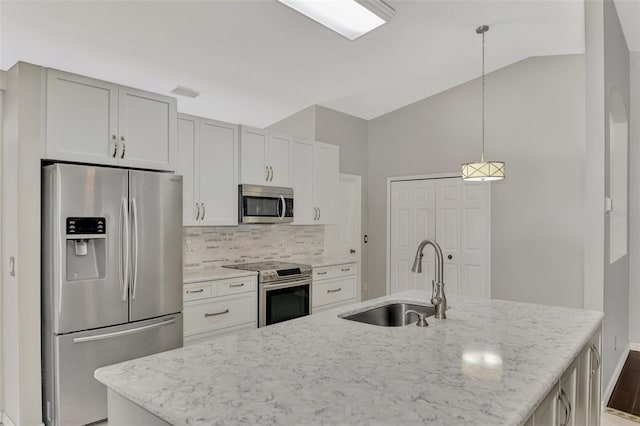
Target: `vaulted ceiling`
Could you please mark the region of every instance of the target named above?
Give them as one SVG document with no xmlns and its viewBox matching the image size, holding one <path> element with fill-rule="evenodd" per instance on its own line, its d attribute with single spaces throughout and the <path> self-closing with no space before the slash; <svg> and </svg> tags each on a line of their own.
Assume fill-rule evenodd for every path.
<svg viewBox="0 0 640 426">
<path fill-rule="evenodd" d="M 481 39 L 475 32 L 477 25 L 488 24 L 492 28 L 487 34 L 487 66 L 490 71 L 532 56 L 584 53 L 584 3 L 579 0 L 515 0 L 493 1 L 469 0 L 387 0 L 397 13 L 390 23 L 353 42 L 347 40 L 274 0 L 146 1 L 4 1 L 0 2 L 0 67 L 6 69 L 20 60 L 65 70 L 161 93 L 168 93 L 178 84 L 203 92 L 197 99 L 179 98 L 179 111 L 239 123 L 266 126 L 310 105 L 318 104 L 366 119 L 370 119 L 479 76 Z"/>
</svg>

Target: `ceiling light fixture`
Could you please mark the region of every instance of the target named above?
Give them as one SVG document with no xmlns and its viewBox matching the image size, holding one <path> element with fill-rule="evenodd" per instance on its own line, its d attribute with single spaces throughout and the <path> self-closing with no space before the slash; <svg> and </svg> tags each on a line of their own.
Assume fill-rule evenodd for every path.
<svg viewBox="0 0 640 426">
<path fill-rule="evenodd" d="M 485 35 L 489 28 L 486 24 L 475 29 L 477 33 L 482 35 L 482 150 L 480 162 L 462 163 L 462 178 L 466 181 L 491 181 L 500 180 L 505 178 L 505 163 L 501 161 L 485 161 L 484 157 L 485 141 Z"/>
<path fill-rule="evenodd" d="M 381 0 L 278 0 L 282 3 L 340 34 L 350 40 L 354 40 L 388 22 L 395 15 L 395 10 Z"/>
</svg>

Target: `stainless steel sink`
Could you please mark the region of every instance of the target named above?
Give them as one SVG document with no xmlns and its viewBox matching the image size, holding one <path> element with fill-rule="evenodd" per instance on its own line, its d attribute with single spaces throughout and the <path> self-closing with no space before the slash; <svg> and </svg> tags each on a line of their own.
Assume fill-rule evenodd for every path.
<svg viewBox="0 0 640 426">
<path fill-rule="evenodd" d="M 386 305 L 381 306 L 354 314 L 342 317 L 343 319 L 380 326 L 390 327 L 403 326 L 417 322 L 419 316 L 414 313 L 407 315 L 407 311 L 412 310 L 421 313 L 426 313 L 427 318 L 434 315 L 436 311 L 435 307 L 405 303 L 391 303 Z"/>
</svg>

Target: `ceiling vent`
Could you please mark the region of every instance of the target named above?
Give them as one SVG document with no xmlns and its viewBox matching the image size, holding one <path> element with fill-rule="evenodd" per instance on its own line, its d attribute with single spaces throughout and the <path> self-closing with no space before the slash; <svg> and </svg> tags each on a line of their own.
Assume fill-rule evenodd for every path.
<svg viewBox="0 0 640 426">
<path fill-rule="evenodd" d="M 177 86 L 176 88 L 171 91 L 171 93 L 178 95 L 187 97 L 194 98 L 198 97 L 201 93 L 197 91 L 183 86 Z"/>
</svg>

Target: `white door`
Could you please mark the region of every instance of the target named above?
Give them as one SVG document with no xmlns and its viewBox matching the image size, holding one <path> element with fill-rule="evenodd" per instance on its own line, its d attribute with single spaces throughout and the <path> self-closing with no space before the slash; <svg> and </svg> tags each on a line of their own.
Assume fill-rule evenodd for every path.
<svg viewBox="0 0 640 426">
<path fill-rule="evenodd" d="M 269 180 L 269 185 L 284 187 L 290 187 L 290 162 L 292 141 L 291 136 L 273 133 L 269 133 L 269 147 L 267 164 L 270 168 L 271 176 Z"/>
<path fill-rule="evenodd" d="M 325 250 L 325 254 L 329 256 L 351 257 L 356 262 L 358 262 L 357 283 L 357 300 L 361 300 L 362 289 L 361 264 L 361 240 L 362 242 L 361 219 L 362 198 L 361 191 L 361 177 L 356 175 L 339 174 L 339 216 L 337 225 L 326 225 L 324 228 Z"/>
<path fill-rule="evenodd" d="M 490 210 L 491 202 L 491 185 L 484 183 L 469 183 L 459 180 L 461 191 L 461 212 L 460 223 L 461 233 L 459 265 L 459 277 L 458 294 L 479 297 L 491 297 L 491 281 L 490 277 L 491 249 L 490 243 L 491 235 L 491 214 Z"/>
<path fill-rule="evenodd" d="M 266 131 L 252 128 L 246 126 L 242 126 L 240 132 L 240 152 L 241 182 L 242 184 L 268 185 L 268 179 L 270 175 L 267 163 L 267 151 L 268 141 Z"/>
<path fill-rule="evenodd" d="M 126 87 L 119 87 L 119 164 L 128 167 L 175 171 L 177 107 L 175 98 L 164 96 Z"/>
<path fill-rule="evenodd" d="M 338 216 L 339 159 L 339 146 L 315 142 L 313 156 L 313 188 L 314 204 L 318 209 L 318 219 L 315 223 L 324 224 L 335 224 L 339 223 Z"/>
<path fill-rule="evenodd" d="M 117 164 L 118 124 L 118 85 L 55 70 L 47 70 L 46 133 L 46 158 L 53 159 L 102 164 Z"/>
<path fill-rule="evenodd" d="M 460 207 L 461 199 L 461 179 L 457 178 L 453 179 L 435 179 L 436 189 L 436 240 L 440 245 L 442 249 L 444 257 L 444 275 L 446 286 L 446 293 L 451 294 L 459 294 L 460 279 L 459 278 L 461 227 Z"/>
<path fill-rule="evenodd" d="M 198 195 L 198 173 L 196 160 L 197 156 L 196 150 L 199 130 L 199 122 L 198 118 L 180 114 L 178 118 L 178 157 L 176 173 L 183 176 L 183 226 L 197 226 L 199 217 L 199 204 L 196 208 L 196 203 L 199 203 Z"/>
<path fill-rule="evenodd" d="M 389 254 L 389 289 L 391 293 L 409 288 L 422 288 L 426 284 L 429 290 L 433 276 L 433 269 L 422 268 L 428 276 L 417 278 L 410 270 L 419 243 L 426 237 L 435 239 L 441 247 L 444 255 L 444 280 L 446 293 L 490 298 L 490 185 L 482 183 L 465 183 L 459 177 L 454 178 L 430 179 L 407 181 L 395 181 L 391 183 Z M 412 192 L 422 187 L 430 187 L 433 191 L 432 204 L 426 205 L 426 192 L 422 199 Z M 432 268 L 434 260 L 433 251 L 428 245 L 425 249 L 424 264 Z M 433 208 L 431 214 L 422 213 L 423 219 L 415 219 L 418 209 Z M 434 231 L 423 232 L 420 226 Z M 419 220 L 430 220 L 427 225 Z"/>
<path fill-rule="evenodd" d="M 390 293 L 411 289 L 430 290 L 434 272 L 434 250 L 429 247 L 425 248 L 423 262 L 423 274 L 412 273 L 411 270 L 418 245 L 421 241 L 427 238 L 435 238 L 436 227 L 435 212 L 435 182 L 431 180 L 416 180 L 414 181 L 399 181 L 391 183 L 390 252 Z"/>
<path fill-rule="evenodd" d="M 294 141 L 292 145 L 292 162 L 291 166 L 292 176 L 292 181 L 294 192 L 294 225 L 304 225 L 315 224 L 316 215 L 313 203 L 313 143 L 304 141 Z"/>
<path fill-rule="evenodd" d="M 199 198 L 201 210 L 201 219 L 200 224 L 205 226 L 222 225 L 238 225 L 238 210 L 238 156 L 237 127 L 233 125 L 206 119 L 201 119 L 198 159 L 199 181 Z"/>
</svg>

